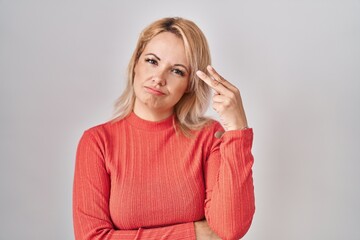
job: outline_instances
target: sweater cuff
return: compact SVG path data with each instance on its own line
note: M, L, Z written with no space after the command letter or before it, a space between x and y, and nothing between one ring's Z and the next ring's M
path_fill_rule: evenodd
M179 227L177 228L176 229L176 233L177 231L180 235L190 237L185 239L196 239L195 231L194 222L187 222L189 223L185 223L177 225Z
M168 226L164 227L152 228L149 229L145 228L139 228L136 234L135 239L163 240L167 239L180 240L196 240L196 236L195 231L194 224L193 222L190 222L186 223L182 223Z
M243 139L249 141L249 140L251 141L253 137L253 129L251 128L245 128L247 129L239 130L235 130L225 131L225 132L222 136L223 140L227 140L235 138L239 139Z
M174 225L173 226L173 232L165 239L181 239L196 240L196 238L194 222L187 222L189 223L185 223Z

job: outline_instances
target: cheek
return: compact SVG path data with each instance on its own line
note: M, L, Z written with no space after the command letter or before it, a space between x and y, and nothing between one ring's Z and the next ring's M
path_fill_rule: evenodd
M152 74L151 71L142 64L137 64L134 69L134 85L137 81L138 84L144 83L143 82L147 81Z
M186 79L185 78L181 85L181 90L183 94L187 91L189 86L190 82L189 78Z
M139 70L138 63L135 67L133 72L134 72L133 76L134 80L133 79L134 83L137 79L140 73Z
M141 68L140 70L138 66L137 65L134 69L133 83L134 87L136 87L140 85L142 81L142 77L143 79L141 72Z
M173 91L175 94L176 92L176 97L180 99L186 91L187 89L187 82L184 82L178 85L174 86Z
M135 67L134 71L133 82L133 88L136 96L137 94L138 96L139 90L141 87L141 76L138 71L137 72Z

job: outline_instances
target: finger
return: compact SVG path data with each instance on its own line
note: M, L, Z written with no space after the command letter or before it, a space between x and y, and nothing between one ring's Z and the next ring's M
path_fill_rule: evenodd
M229 98L223 95L214 95L212 99L214 101L212 102L223 103L227 103L231 100Z
M209 86L216 91L216 92L224 95L229 94L229 89L228 89L224 86L221 84L216 80L211 79L208 75L203 72L199 70L197 72L196 70L196 75L202 80Z
M208 71L215 80L216 78L216 80L227 88L234 91L236 89L238 89L228 81L226 80L219 74L217 72L211 65L208 65L207 68Z
M224 131L218 131L216 132L215 132L214 136L217 138L221 138L224 133Z
M221 113L224 109L224 107L222 103L214 102L212 104L213 111L214 109L218 114L222 114Z

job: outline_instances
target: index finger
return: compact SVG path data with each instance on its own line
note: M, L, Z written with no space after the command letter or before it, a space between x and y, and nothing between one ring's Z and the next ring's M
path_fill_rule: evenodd
M216 80L211 79L209 76L200 70L198 70L197 72L196 70L196 75L202 80L209 86L213 89L218 93L224 94L224 86L221 84Z
M236 87L228 81L221 76L210 64L209 66L208 64L207 69L214 79L215 79L227 88L231 90L235 90Z

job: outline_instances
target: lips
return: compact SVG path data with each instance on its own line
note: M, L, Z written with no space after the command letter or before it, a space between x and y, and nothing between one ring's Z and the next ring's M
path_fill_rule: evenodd
M145 85L145 90L150 93L152 94L162 96L160 95L165 95L165 93L160 90L150 87L146 87Z

